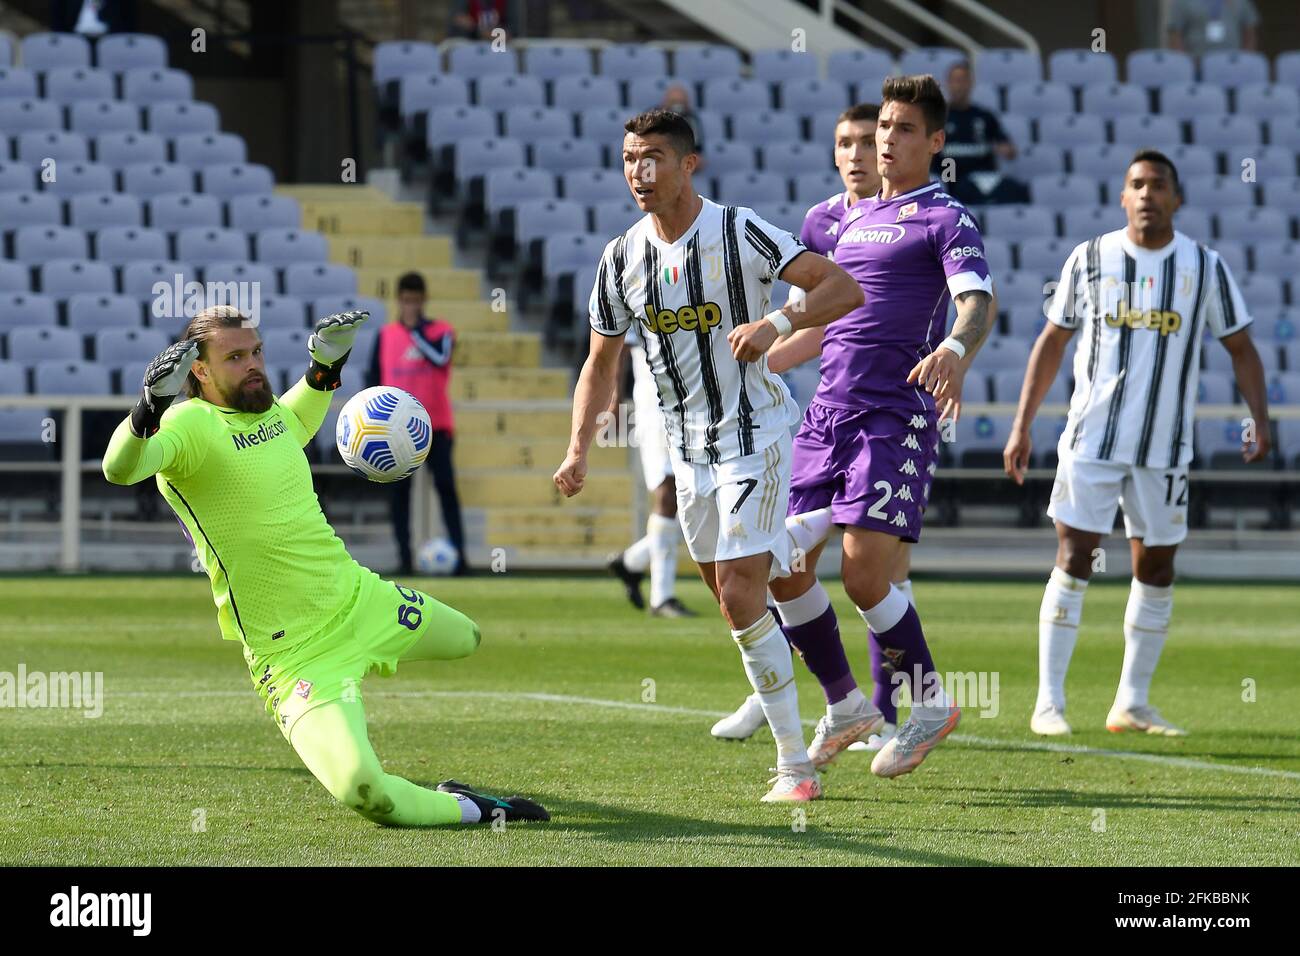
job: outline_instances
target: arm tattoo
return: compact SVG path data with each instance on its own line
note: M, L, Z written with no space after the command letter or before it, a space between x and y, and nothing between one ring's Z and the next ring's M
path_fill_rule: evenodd
M991 298L989 294L981 291L971 291L960 294L957 300L958 315L951 336L960 342L965 347L967 354L972 354L986 338L991 328L989 309Z

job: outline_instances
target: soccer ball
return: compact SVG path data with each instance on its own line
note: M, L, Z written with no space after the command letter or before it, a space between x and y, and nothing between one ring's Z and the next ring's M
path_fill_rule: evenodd
M429 452L432 432L429 416L420 402L405 390L387 386L366 388L348 400L339 414L336 425L336 444L343 461L355 472L374 482L389 483L406 478L424 462Z
M437 538L425 542L419 549L416 560L417 568L423 573L438 576L446 576L452 574L457 564L458 555L454 546L446 538Z

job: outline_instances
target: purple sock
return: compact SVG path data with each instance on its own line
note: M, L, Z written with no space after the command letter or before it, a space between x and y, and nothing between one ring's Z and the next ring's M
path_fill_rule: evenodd
M922 703L922 695L931 685L928 676L936 670L916 610L909 604L905 613L892 628L882 633L872 635L880 648L883 670L889 670L886 680L891 701L896 704L895 692L897 685L895 675L901 673L908 686L914 705ZM921 689L915 686L916 675L920 675ZM876 649L873 643L873 658Z
M891 678L894 671L893 664L885 656L877 635L873 630L869 630L869 647L872 673L874 682L872 698L873 704L884 716L886 722L897 725L897 709L893 694L894 688Z
M851 673L842 643L833 607L828 606L824 612L815 619L799 625L781 625L786 638L821 684L828 704L836 703L844 699L857 685Z

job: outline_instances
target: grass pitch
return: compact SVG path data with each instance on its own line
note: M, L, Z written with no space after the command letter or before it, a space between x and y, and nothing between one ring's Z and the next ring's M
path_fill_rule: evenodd
M911 775L891 782L872 777L867 754L846 753L824 778L827 798L803 809L759 803L775 752L766 729L744 744L714 741L707 728L749 692L737 654L701 583L683 582L680 595L703 615L687 622L653 620L630 609L611 579L509 576L417 581L419 586L477 619L485 636L480 652L463 662L406 664L396 677L363 685L373 742L387 769L429 786L450 775L492 790L533 795L553 812L550 824L404 831L377 827L335 803L298 762L252 692L238 646L218 639L207 581L201 577L11 578L0 580L0 671L103 671L104 711L97 720L67 709L0 709L0 864L108 865L587 864L641 865L890 864L1278 865L1300 863L1300 631L1294 588L1184 583L1176 591L1174 621L1151 699L1192 735L1182 740L1108 734L1103 725L1120 670L1126 583L1098 581L1089 591L1068 688L1073 738L1045 743L1027 730L1036 687L1038 583L918 581L916 596L940 670L997 672L998 714L982 718L969 707L958 732ZM856 675L868 683L865 628L835 582L829 582ZM824 705L812 676L796 663L803 714L813 722Z

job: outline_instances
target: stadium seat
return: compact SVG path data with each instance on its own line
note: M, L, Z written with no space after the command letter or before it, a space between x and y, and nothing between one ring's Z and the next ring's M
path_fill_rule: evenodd
M543 275L550 281L564 273L571 273L590 265L593 261L598 261L608 240L604 237L597 234L582 232L552 234L542 241L542 254L541 263Z
M243 137L229 133L196 133L179 135L173 139L173 161L199 169L206 166L220 164L244 164L247 158L247 148Z
M823 80L816 77L794 77L780 82L778 89L778 97L781 109L800 116L812 115L820 111L842 110L850 105L848 84L840 78Z
M301 325L297 328L281 327L260 329L266 362L287 363L290 358L305 353L309 331Z
M1031 346L1031 342L1007 336L991 336L979 352L978 361L985 371L1017 370L1022 374L1027 366Z
M952 444L949 451L960 467L1001 467L1002 453L1011 432L1012 417L1008 415L964 414L957 421ZM981 355L997 344L999 340L990 340Z
M14 362L0 361L0 395L21 395L27 393L27 374L25 366Z
M214 197L186 192L160 194L147 201L149 223L154 228L167 231L174 231L188 227L221 227L223 218L221 201Z
M0 68L0 99L10 99L14 98L36 100L39 95L36 74L31 70L24 67L13 67L3 64Z
M256 252L256 261L277 268L286 266L296 262L321 262L329 260L329 246L325 236L318 232L291 228L272 228L258 231L255 238Z
M674 51L673 76L679 80L688 83L700 83L713 79L740 76L742 64L739 51L733 47L719 44L680 44Z
M426 42L401 40L376 43L373 56L373 77L375 85L381 85L413 75L441 74L441 55L436 45Z
M1231 271L1236 275L1243 275L1249 271L1248 259L1244 242L1231 239L1220 239L1215 241L1213 248Z
M38 283L42 293L60 300L76 293L111 293L116 291L116 280L112 267L106 263L89 261L81 259L49 259L38 267Z
M622 108L622 96L618 82L611 78L600 76L583 75L579 76L562 76L553 82L551 106L573 111L597 107L614 108Z
M487 76L518 73L518 66L513 48L502 50L495 49L493 44L488 42L476 42L453 47L449 53L446 72L464 77L469 80L475 80Z
M1181 181L1193 176L1207 176L1216 174L1218 167L1216 155L1214 151L1204 146L1191 144L1185 144L1170 149L1167 154L1178 170Z
M1293 277L1293 301L1297 291L1294 281L1300 274L1300 242L1290 241L1283 242L1267 241L1252 245L1252 255L1255 269L1270 274ZM1300 301L1293 304L1300 305Z
M1161 115L1183 121L1189 121L1201 116L1221 116L1228 113L1227 95L1222 86L1205 83L1165 83L1158 88L1158 96Z
M984 237L983 242L986 263L990 272L995 278L1003 273L1014 270L1014 261L1013 246L1008 240L996 237Z
M62 204L58 198L50 193L21 192L0 193L0 227L6 230L24 225L33 226L41 225L54 227L61 226L63 219Z
M88 137L95 137L107 133L132 133L139 132L141 128L141 113L138 107L128 103L110 99L101 101L82 101L72 104L69 109L70 125L71 130Z
M134 226L108 226L100 229L95 238L96 258L111 265L123 266L132 261L145 259L166 260L170 255L168 239L165 233L159 229Z
M497 125L496 114L490 110L467 106L437 106L429 112L426 131L426 142L431 149L446 145L452 145L470 138L484 138L497 136Z
M387 304L377 298L352 295L328 295L319 297L308 304L308 315L307 328L312 328L319 319L334 314L351 311L368 311L372 317L371 322L360 330L354 348L358 350L358 355L370 356L367 340L372 340L388 316Z
M1231 355L1220 343L1212 340L1206 342L1202 350L1203 367L1207 370L1233 375ZM1257 350L1266 374L1271 375L1281 371L1279 360L1279 348L1266 343L1256 342Z
M601 143L588 139L564 139L562 140L545 140L536 144L533 148L533 166L552 174L557 174L574 169L597 168L604 165L604 151Z
M97 193L112 192L116 185L114 174L108 166L95 163L77 161L71 162L66 161L58 164L54 178L44 183L45 191L64 197L71 197L84 193Z
M29 166L0 159L0 194L15 192L33 192L35 188L35 171Z
M69 329L43 325L32 327L12 328L7 337L7 358L12 361L29 365L48 360L79 361L85 357L81 335Z
M752 74L755 78L768 84L776 84L798 78L817 78L820 72L817 58L805 52L797 52L788 48L783 48L756 50L751 53Z
M946 85L948 71L953 65L968 59L968 55L963 50L944 46L923 46L902 52L899 58L899 72L905 75L932 74L942 85Z
M21 42L21 56L24 66L33 71L44 72L61 67L89 67L91 62L89 42L80 35L71 33L39 32L27 35Z
M1047 282L1056 281L1060 271L1059 267L1045 272L1022 270L1009 272L998 275L995 280L1000 306L1004 306L1007 310L1018 313L1043 311Z
M627 121L627 111L620 108L596 107L577 111L578 134L583 138L603 144L608 144L621 143L624 133L624 126Z
M110 369L96 362L88 362L77 360L46 360L35 363L32 370L33 385L35 394L64 395L106 395L112 393Z
M0 259L0 293L15 292L26 292L31 290L31 278L30 269L24 264L12 261Z
M1202 82L1233 88L1249 84L1267 83L1269 79L1269 70L1268 59L1264 54L1254 51L1234 50L1230 51L1220 50L1206 53L1200 60L1200 78Z
M294 263L285 268L285 293L310 300L326 295L357 295L357 275L351 268L340 265L324 263Z
M977 53L973 66L975 79L979 85L1002 87L1017 83L1035 83L1043 80L1041 58L1032 51L1019 48L986 48Z
M1005 172L1015 178L1031 182L1038 177L1062 175L1065 171L1065 150L1049 142L1023 144L1014 159L1005 163Z
M170 344L170 338L160 330L134 327L104 329L93 336L95 362L107 366L120 365L151 360Z
M836 170L823 170L819 172L806 172L793 177L793 194L792 201L806 210L813 205L843 191L843 184ZM762 208L778 203L786 201L783 193L778 195L767 195L755 198L748 204L760 208L758 203L763 202Z
M256 302L257 318L260 327L269 328L279 328L288 327L297 328L304 327L306 320L306 303L296 296L278 295L265 291Z
M607 240L624 232L644 216L634 200L630 198L621 203L605 203L594 206L593 228L596 234Z
M1200 242L1209 243L1212 239L1213 232L1210 212L1205 209L1192 206L1185 205L1176 212L1174 223L1175 229Z
M135 68L122 72L122 99L140 105L179 101L193 100L193 80L188 72L166 68Z
M1025 377L1025 369L1006 369L990 374L993 389L992 401L1008 403L1017 403ZM1051 383L1043 401L1047 403L1068 403L1070 399L1067 375L1058 375Z
M1117 145L1127 148L1135 152L1140 148L1153 148L1167 152L1183 144L1182 130L1179 122L1171 117L1146 115L1122 115L1114 120L1112 141Z
M1280 277L1257 272L1235 277L1251 314L1260 311L1274 311L1283 307L1285 298L1284 289L1284 280Z
M829 167L832 152L828 145L801 141L784 141L770 144L762 147L763 169L786 176L795 176L820 167ZM718 160L728 169L743 169L752 164L753 148L748 144L732 144L739 150L749 152L750 164L744 164L743 153L738 153L733 161L729 156Z
M1242 149L1240 158L1233 152L1228 153L1228 168L1234 172L1241 169L1241 159L1250 158L1255 160L1255 176L1262 181L1267 182L1277 179L1294 179L1297 175L1297 156L1295 150L1282 146L1270 146Z
M1038 130L1037 142L1049 146L1067 148L1071 151L1090 145L1102 145L1106 138L1105 121L1099 117L1065 111L1049 113L1040 117L1037 122Z
M1030 191L1033 202L1040 207L1055 211L1062 211L1068 208L1101 203L1100 182L1091 176L1073 175L1040 176L1030 181Z
M533 239L552 234L586 231L586 207L576 200L564 199L531 199L517 204L515 215L515 242L525 249ZM603 208L617 208L610 204L598 204L594 207L599 211ZM610 232L606 238L613 238L615 232Z
M1245 183L1235 176L1215 176L1213 177L1190 177L1183 181L1185 200L1188 204L1210 211L1226 210L1236 207L1249 207L1255 205L1255 184Z
M212 261L203 266L203 280L207 285L220 284L224 286L252 288L256 284L259 294L275 293L279 287L275 269L268 265L249 261L226 260L224 261Z
M227 200L243 195L254 195L270 193L274 186L274 178L269 168L262 164L248 163L208 165L199 171L199 179L202 192Z
M1058 278L1067 259L1077 243L1068 239L1054 238L1039 239L1021 244L1019 250L1019 268L1023 272L1045 277ZM990 239L986 241L986 253Z
M645 76L668 76L667 52L663 49L651 47L638 43L623 43L602 48L599 52L599 74L621 82Z
M1300 122L1296 114L1300 113L1300 90L1280 84L1258 83L1238 86L1234 94L1235 114L1252 117L1260 121L1281 116L1291 116Z
M1126 219L1123 209L1117 205L1110 205L1103 207L1079 207L1067 210L1062 215L1063 232L1062 236L1072 248L1078 243L1109 232L1124 228L1126 224Z
M197 262L246 260L250 258L248 236L244 231L207 227L188 227L176 231L176 256L183 260Z
M1287 310L1286 309L1270 310L1252 311L1252 323L1250 329L1251 337L1261 344L1285 345L1294 340L1295 324Z
M484 208L489 215L494 215L504 209L516 206L519 202L536 198L553 198L556 194L557 184L555 175L545 170L516 166L510 166L488 170L483 179L483 192Z
M983 219L984 231L1012 242L1020 242L1027 239L1050 238L1056 236L1056 220L1052 212L1044 208L1019 204L987 207Z
M1045 82L1041 83L1018 83L1007 87L1007 112L1020 115L1028 119L1038 119L1047 116L1074 112L1074 97L1069 87L1061 83Z
M1300 372L1287 372L1277 374L1269 378L1267 385L1268 389L1268 399L1271 404L1290 406L1300 406Z
M133 131L110 131L97 134L93 142L97 162L109 167L120 169L130 165L144 163L153 164L166 163L168 159L166 139L158 135Z
M411 121L416 114L429 111L439 107L468 106L470 100L468 83L462 77L437 74L417 74L405 76L399 81L397 106L399 114L403 121Z
M1233 379L1230 375L1214 371L1204 371L1199 373L1198 378L1197 396L1196 400L1198 404L1230 404L1234 403L1233 386Z
M121 170L123 191L148 200L162 194L193 192L194 188L194 172L191 168L177 164L159 163L139 163L126 166Z
M42 225L38 226L24 226L15 230L13 244L15 260L26 263L35 264L58 258L89 259L87 238L84 230L58 226Z
M728 114L750 111L761 112L769 110L772 106L770 85L760 80L731 77L710 80L702 84L702 93L700 107Z
M289 196L273 195L247 195L233 197L227 204L230 228L253 232L268 228L298 228L304 224L301 207L297 200ZM194 197L198 200L206 197Z
M739 141L748 142L756 146L768 144L779 141L793 141L802 139L797 118L793 114L771 111L740 112L732 117L732 139Z
M137 300L154 301L154 285L161 283L171 289L179 282L183 289L184 283L197 280L197 272L192 265L180 261L165 259L138 260L127 263L121 269L121 293Z
M57 305L54 298L41 294L17 291L15 292L0 292L0 330L27 328L54 327L57 321ZM8 357L14 358L11 352Z
M1149 97L1145 89L1130 84L1111 83L1095 83L1082 87L1082 112L1112 120L1126 116L1146 116L1150 111Z
M141 326L143 315L139 301L131 297L113 293L79 293L69 296L66 309L67 327L81 333L92 333L111 328L135 328Z
M570 170L560 176L561 194L564 198L580 202L592 203L607 200L619 201L630 194L627 183L620 171L605 169Z
M760 172L751 170L728 172L719 177L719 188L715 201L725 205L747 206L760 211L767 206L787 202L786 177L770 172Z
M506 137L512 137L523 142L536 142L546 139L558 139L571 138L573 134L572 114L567 111L544 107L516 107L504 111L504 131Z
M831 52L827 59L826 77L849 80L855 85L854 102L878 102L883 80L888 76L899 73L893 58L886 50L875 48L856 48Z
M1069 86L1080 87L1099 84L1110 84L1118 82L1118 72L1115 57L1107 52L1095 52L1090 49L1073 48L1058 50L1049 55L1047 62L1048 79L1052 82Z
M1202 116L1194 118L1191 122L1192 142L1224 152L1245 148L1252 149L1263 143L1261 125L1254 117L1228 115L1230 116Z
M522 66L525 73L543 80L557 80L564 77L589 76L593 74L592 57L591 53L586 47L556 43L532 44L522 51Z
M115 94L115 86L112 75L108 72L86 67L57 67L46 72L44 80L44 96L47 100L62 105L68 105L80 101L100 101L113 99Z
M59 162L88 162L89 154L88 142L85 137L77 133L49 130L45 131L22 133L17 137L17 160L38 167L50 159Z
M1010 310L999 300L999 311L1002 322L1005 327L1007 337L1022 341L1033 342L1042 331L1046 323L1046 318L1041 308L1036 309L1025 307L1014 310ZM995 288L998 280L995 276Z
M166 45L159 37L140 33L115 33L98 37L95 51L96 63L99 68L113 72L122 72L135 68L165 68L168 62Z
M1261 188L1262 199L1265 205L1283 212L1295 219L1300 218L1300 178L1276 179L1264 182Z
M1125 74L1126 82L1150 89L1173 83L1189 84L1195 81L1194 59L1186 52L1163 49L1144 49L1131 52L1126 59Z
M475 85L476 89L475 105L480 108L501 112L529 107L538 108L545 107L546 101L544 84L541 79L533 76L510 74L482 76Z
M773 225L795 236L800 236L807 209L802 204L794 203L774 203L764 205L763 216ZM777 303L785 302L784 298L778 299L774 282L772 294L772 302Z
M1280 243L1290 239L1290 225L1288 217L1276 208L1242 206L1220 209L1216 216L1219 238L1246 241L1275 241Z
M1040 413L1035 419L1030 428L1031 446L1031 464L1043 468L1055 468L1058 461L1058 450L1060 438L1066 431L1068 420L1065 416L1045 414ZM1065 384L1062 379L1058 379L1063 389Z
M214 106L205 102L183 101L166 101L147 104L144 110L147 130L159 136L170 137L190 133L215 132L219 130L219 117Z

